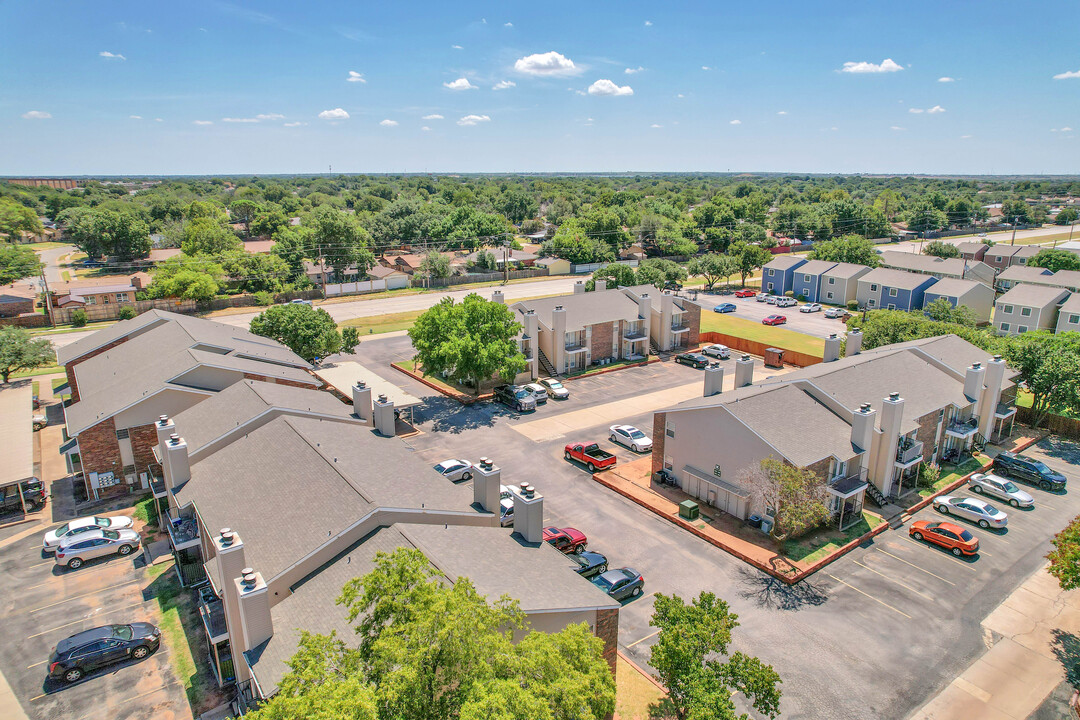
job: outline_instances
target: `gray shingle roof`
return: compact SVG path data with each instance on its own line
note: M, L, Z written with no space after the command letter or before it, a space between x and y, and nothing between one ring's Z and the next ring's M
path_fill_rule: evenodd
M1054 305L1065 300L1069 296L1069 292L1063 288L1025 283L1021 283L1014 286L1008 291L996 299L996 305L1012 304L1021 306L1042 308Z
M970 280L965 280L949 277L940 280L931 287L927 289L927 293L955 298L960 297L983 284Z
M834 267L825 272L824 275L839 278L850 278L862 272L871 269L866 266L850 263L837 263Z
M819 275L825 273L835 267L837 263L829 261L814 260L810 260L800 266L795 270L799 274L804 274Z
M519 315L518 322L523 322L521 318L525 311L531 309L536 312L538 321L548 328L552 328L552 313L555 307L561 305L566 313L566 331L571 332L581 330L589 325L620 320L627 320L631 321L639 319L637 303L619 289L611 289L603 291L574 294L518 302L511 306Z
M631 292L636 298L646 293L649 295L651 307L655 310L660 311L662 304L661 298L664 292L653 285L647 284L620 288L620 289ZM673 300L674 304L677 308L685 310L687 305L692 302L688 299L677 296L673 296Z
M906 252L892 251L883 251L880 256L881 264L886 267L902 269L917 272L946 274L962 278L966 267L970 267L973 263L959 258L951 258L945 259L927 255Z
M1080 312L1080 293L1073 293L1068 298L1060 307L1060 312L1076 313Z
M965 253L974 255L984 249L990 247L985 243L968 241L970 242L964 242L957 244L957 248L962 254Z
M1045 282L1048 277L1052 275L1050 271L1043 268L1038 268L1030 266L1018 265L1014 265L1003 270L998 276L998 280L1002 281L1017 282L1029 282L1033 280L1038 279Z
M937 279L929 275L882 267L878 267L858 278L858 283L874 283L886 287L909 290L913 290L921 286L928 281L933 282Z
M762 267L784 270L801 265L806 261L804 257L787 254L776 255L776 256Z

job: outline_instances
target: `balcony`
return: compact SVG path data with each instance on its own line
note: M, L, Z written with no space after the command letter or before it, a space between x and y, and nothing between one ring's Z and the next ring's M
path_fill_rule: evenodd
M623 339L630 342L635 342L647 340L648 336L639 329L632 329L624 332Z
M895 460L896 466L905 469L912 466L921 460L923 456L924 445L921 441L913 440L906 438L902 438L898 445Z
M587 350L586 346L579 344L568 344L564 347L567 353L579 353L584 352Z
M199 547L200 545L198 523L193 515L179 514L173 510L169 510L167 514L168 521L167 528L174 551L178 552L185 549Z
M680 323L676 324L672 324L671 328L671 332L675 334L687 332L690 330L690 326L684 323Z
M954 420L950 422L946 429L946 435L950 437L966 440L974 436L978 431L978 422L976 418L971 418L966 420Z
M223 603L208 586L201 589L198 605L198 610L204 626L209 641L213 644L229 639Z

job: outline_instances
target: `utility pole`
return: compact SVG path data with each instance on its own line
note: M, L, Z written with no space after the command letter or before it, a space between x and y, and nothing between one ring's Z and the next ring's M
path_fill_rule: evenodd
M509 236L504 239L503 243L504 261L503 270L504 268L504 284L507 284L509 279L508 275L509 271L508 261L509 249L511 243L511 239Z
M51 295L48 288L46 275L43 267L40 274L43 291L46 311L50 324L55 327L55 323L52 314Z
M318 254L318 259L319 275L321 282L321 287L322 299L326 300L326 268L322 254L321 245L317 246Z

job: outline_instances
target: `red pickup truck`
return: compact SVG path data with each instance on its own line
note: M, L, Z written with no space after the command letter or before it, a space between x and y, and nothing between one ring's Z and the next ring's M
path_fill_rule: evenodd
M572 443L566 445L564 449L564 456L567 461L576 460L586 465L590 472L595 472L600 469L606 469L615 466L617 460L616 456L603 450L595 443Z

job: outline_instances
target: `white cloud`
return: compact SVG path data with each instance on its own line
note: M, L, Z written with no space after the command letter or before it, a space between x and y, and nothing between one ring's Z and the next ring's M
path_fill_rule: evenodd
M283 123L283 127L299 127L308 124L304 122L297 121L295 122Z
M474 126L482 122L490 122L490 117L486 115L479 115L471 114L463 117L456 122L460 126Z
M630 75L641 72L645 70L645 68L641 66L636 67L638 68L626 68L623 73Z
M430 131L431 128L427 126L424 126L420 128L423 131Z
M222 118L222 122L231 123L256 123L259 121L255 118L236 118L226 117Z
M845 62L840 72L860 74L869 73L889 73L903 70L903 67L896 63L891 58L887 58L879 64L864 61L858 62Z
M891 130L896 131L902 131L906 129L904 128L899 126L895 126L895 125L890 127Z
M513 27L513 23L511 22L506 22L505 24L504 22L504 27L511 28Z
M99 51L99 56L104 58L111 59L115 59L123 61L126 61L126 57L121 54L117 54L107 51Z
M741 120L735 119L730 121L729 122L730 125L742 125Z
M440 114L430 114L422 117L423 120L440 120L444 119L444 116Z
M1069 71L1057 74L1052 77L1056 80L1069 79L1080 79L1080 70L1075 71Z
M511 88L517 85L512 81L506 80L502 80L494 85L491 90L503 90Z
M570 59L555 51L550 51L545 53L532 54L518 59L515 63L514 67L516 71L525 74L544 77L560 77L578 75L582 70Z
M938 78L937 82L942 83L948 83L955 82L955 79L951 77L945 76Z
M679 99L683 99L685 96L684 94L680 93L675 96Z
M212 121L204 120L195 120L197 121L193 121L193 124L200 126L208 126L213 124L213 122Z
M960 139L970 139L974 136L969 134L968 135L964 135L960 136Z
M838 127L837 126L833 126L829 129L832 131L838 131Z
M788 115L788 111L785 111L781 110L783 111L778 111L777 115L784 116L784 115Z
M709 66L702 65L701 68L704 71L709 71L713 69Z
M284 119L284 115L276 113L268 113L266 114L258 114L254 117L259 121L270 120L277 120Z
M926 110L928 114L938 114L946 112L944 108L939 105L936 105Z
M348 82L365 83L367 82L362 73L350 70L348 73L348 77L346 78Z
M653 123L655 124L650 125L651 128L656 129L662 128L662 125Z
M450 82L443 83L444 87L456 91L477 89L477 86L471 84L467 78L462 77Z
M1066 127L1059 128L1055 128L1051 129L1051 132L1070 132L1074 129L1068 126L1064 126Z
M918 114L922 113L925 111L923 109L915 108L909 108L909 113Z
M32 110L22 114L21 118L28 119L51 119L52 117L50 113L45 111Z
M452 45L451 48L457 50L463 50L463 46L459 45Z
M341 108L334 108L336 109L324 110L318 114L318 119L331 120L340 120L349 119L349 114Z
M643 22L646 27L649 27L653 25L653 22L649 20L647 20Z
M131 115L130 114L129 119L138 120L143 120L142 116L136 115Z
M163 119L159 117L154 119L155 122L163 122Z
M389 119L385 119L379 122L380 126L387 127L394 127L398 126L399 122Z
M610 96L626 96L633 95L633 89L629 86L620 86L608 79L599 79L589 86L587 91L589 95Z

